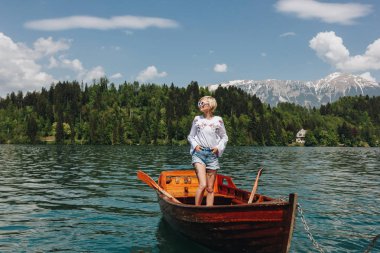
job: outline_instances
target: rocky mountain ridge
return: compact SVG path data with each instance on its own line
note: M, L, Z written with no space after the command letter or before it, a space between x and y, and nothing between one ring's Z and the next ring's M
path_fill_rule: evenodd
M241 89L252 95L256 95L261 101L274 106L281 102L288 102L310 107L318 107L323 104L331 103L344 96L355 96L359 95L380 96L380 84L376 82L370 81L360 76L344 73L335 72L321 79L314 81L305 81L283 80L270 79L264 80L235 80L224 83L208 85L208 89L212 91L216 90L219 86L226 87L236 87Z

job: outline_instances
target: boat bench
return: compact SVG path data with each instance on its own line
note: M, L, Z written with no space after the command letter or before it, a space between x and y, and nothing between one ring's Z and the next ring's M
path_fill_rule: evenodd
M161 173L158 184L165 190L171 194L175 197L179 197L183 196L190 197L194 197L199 184L198 179L196 175L194 170L183 170L179 171L165 171ZM214 192L217 193L217 183L214 187Z

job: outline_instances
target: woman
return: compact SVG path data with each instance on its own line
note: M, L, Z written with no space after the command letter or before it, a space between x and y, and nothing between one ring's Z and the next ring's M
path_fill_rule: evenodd
M198 104L199 110L204 114L201 116L196 116L193 121L191 130L188 139L191 145L192 165L194 166L198 179L199 184L195 198L195 205L201 205L205 190L207 191L206 204L208 206L212 206L214 202L214 186L217 170L220 168L218 158L222 156L227 143L228 139L222 118L218 116L214 116L213 114L217 106L215 98L208 96L204 96L199 100Z

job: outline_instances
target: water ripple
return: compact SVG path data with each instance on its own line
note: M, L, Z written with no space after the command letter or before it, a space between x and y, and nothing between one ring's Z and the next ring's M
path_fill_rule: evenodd
M51 251L90 252L213 252L176 234L162 220L155 192L136 179L136 171L141 168L156 180L161 170L190 169L190 158L187 147L97 146L50 146L0 145L0 252L47 252ZM229 147L221 160L222 173L232 176L238 186L248 190L252 187L258 168L263 166L264 172L260 179L258 192L275 197L287 197L288 193L297 192L311 230L318 241L327 252L362 252L375 235L380 233L380 185L380 148L335 148ZM297 218L291 252L311 252L313 247L304 230L300 218Z

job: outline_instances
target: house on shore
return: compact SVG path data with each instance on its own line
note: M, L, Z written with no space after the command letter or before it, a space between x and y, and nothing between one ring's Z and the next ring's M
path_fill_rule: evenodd
M304 144L305 142L305 138L307 130L304 130L303 128L297 132L296 137L296 143Z

